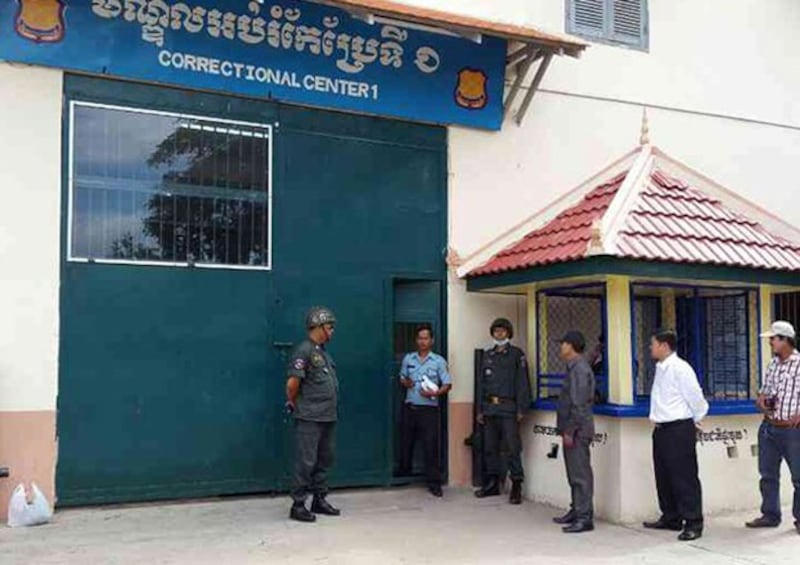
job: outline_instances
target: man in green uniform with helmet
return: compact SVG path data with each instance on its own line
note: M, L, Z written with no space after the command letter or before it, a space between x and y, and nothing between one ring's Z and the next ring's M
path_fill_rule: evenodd
M327 473L334 461L336 421L339 385L333 360L324 347L332 338L336 321L333 311L324 307L313 307L306 316L307 338L293 352L287 370L288 378L286 388L288 410L293 414L295 430L295 455L294 486L291 494L293 502L289 518L302 522L315 522L317 515L337 516L341 513L326 500L328 490ZM309 494L313 496L310 511L306 506L305 501Z
M484 353L478 376L476 403L479 407L477 419L484 429L484 440L486 471L482 488L474 493L479 498L500 495L500 484L504 480L501 453L505 452L507 459L506 467L512 481L512 487L509 498L510 504L522 504L521 490L524 474L521 458L522 448L519 425L530 406L531 398L527 362L523 351L510 343L513 333L513 327L510 321L504 318L497 318L490 327L490 333L493 339L493 346Z

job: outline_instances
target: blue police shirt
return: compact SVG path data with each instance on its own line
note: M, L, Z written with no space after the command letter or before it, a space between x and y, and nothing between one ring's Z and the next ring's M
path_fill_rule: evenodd
M431 352L423 361L417 352L406 354L402 362L400 376L414 382L414 387L407 390L405 403L421 406L438 406L439 398L425 398L421 393L424 376L440 387L451 383L451 378L448 372L446 360L441 356Z

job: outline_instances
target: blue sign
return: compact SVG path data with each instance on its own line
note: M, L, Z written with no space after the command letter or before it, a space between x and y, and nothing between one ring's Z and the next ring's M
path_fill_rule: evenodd
M480 44L448 32L375 17L371 24L344 11L312 3L293 0L189 0L182 2L171 0L1 0L0 5L0 59L189 87L436 123L449 123L496 130L501 127L506 41L485 36Z

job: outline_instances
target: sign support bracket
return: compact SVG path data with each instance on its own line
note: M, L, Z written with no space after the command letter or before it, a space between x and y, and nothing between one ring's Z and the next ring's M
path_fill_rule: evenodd
M507 70L516 69L516 77L504 101L504 118L508 116L519 93L523 88L523 83L530 73L533 64L539 61L535 74L514 119L519 127L522 123L533 99L549 67L556 52L539 47L533 44L529 44L514 51L507 57Z

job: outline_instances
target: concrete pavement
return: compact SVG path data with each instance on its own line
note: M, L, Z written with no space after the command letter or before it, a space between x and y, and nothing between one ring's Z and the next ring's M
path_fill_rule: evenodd
M559 511L528 502L520 507L508 506L504 497L479 501L468 490L448 489L443 500L436 500L418 488L387 490L368 490L333 494L330 500L344 509L342 518L327 518L308 526L287 520L288 503L286 498L246 498L148 506L91 508L59 512L50 525L24 529L0 528L0 562L4 565L87 564L234 564L265 563L341 565L451 564L642 564L653 565L681 563L773 565L796 564L800 558L800 539L788 521L778 530L748 531L741 527L748 514L710 518L704 538L692 544L677 543L674 532L646 532L639 528L598 523L594 533L566 537L549 519Z

